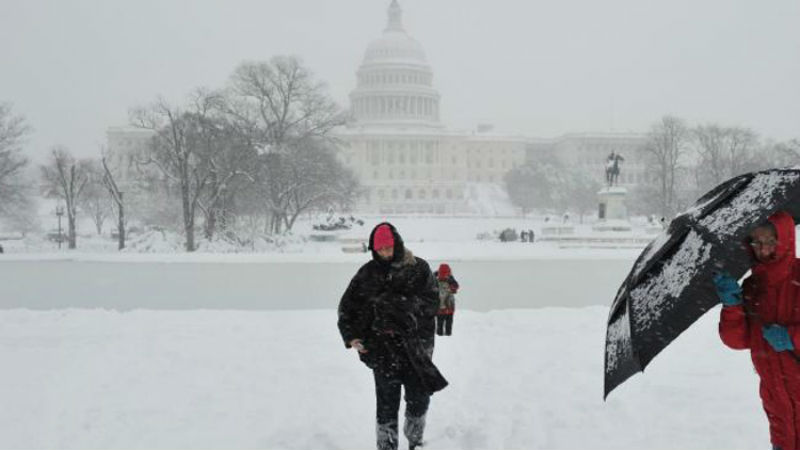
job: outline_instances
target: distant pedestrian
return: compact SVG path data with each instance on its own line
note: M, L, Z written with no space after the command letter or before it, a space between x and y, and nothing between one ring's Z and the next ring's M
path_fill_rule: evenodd
M529 229L528 232L528 238L529 242L533 243L535 239L534 231L531 229Z
M454 294L459 290L459 284L453 276L451 269L448 264L442 263L437 271L433 275L437 279L439 291L439 309L436 316L437 328L437 334L441 336L450 336L452 333L452 329L455 307L455 298Z

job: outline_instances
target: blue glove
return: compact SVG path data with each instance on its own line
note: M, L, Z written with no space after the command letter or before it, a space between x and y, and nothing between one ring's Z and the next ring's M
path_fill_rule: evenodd
M786 327L779 325L766 325L768 326L763 326L762 331L764 338L771 346L775 351L780 352L790 350L794 350L794 346L788 332Z
M742 304L742 292L737 280L727 273L716 273L713 278L713 282L715 286L718 297L724 306L734 306Z

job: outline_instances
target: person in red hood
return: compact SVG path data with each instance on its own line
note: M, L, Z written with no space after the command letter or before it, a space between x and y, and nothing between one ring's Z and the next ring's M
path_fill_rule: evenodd
M439 294L439 309L436 316L436 334L442 336L450 336L452 332L453 318L455 310L455 299L454 294L458 292L459 285L452 273L450 266L443 262L433 274L437 281Z
M435 338L435 316L439 302L435 279L426 260L414 255L405 245L400 235L392 224L385 222L375 225L368 242L373 257L361 267L351 280L339 303L338 327L345 347L356 349L360 360L373 371L376 400L376 442L378 450L397 450L399 443L399 424L398 420L402 390L406 404L403 431L411 450L423 445L423 437L431 395L447 387L447 381L432 361Z
M718 295L723 304L719 326L719 333L725 345L736 350L749 349L752 361L760 378L760 397L769 422L771 442L775 450L800 450L800 351L800 264L795 256L795 222L787 212L777 212L750 233L749 242L755 261L749 277L745 279L740 289L736 280L727 274L717 274L714 279Z

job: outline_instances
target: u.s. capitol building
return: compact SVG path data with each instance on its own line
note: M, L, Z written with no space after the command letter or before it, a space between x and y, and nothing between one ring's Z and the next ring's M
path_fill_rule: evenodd
M468 200L480 195L477 190L491 190L493 182L498 190L505 172L525 161L526 140L520 136L497 136L489 132L467 133L448 130L440 120L440 96L433 83L434 75L421 45L405 32L402 23L402 10L395 0L389 6L387 25L382 35L368 45L363 61L357 72L357 86L350 94L351 110L354 120L348 127L335 133L343 142L341 153L343 162L355 172L365 191L356 208L361 212L386 213L421 213L444 214L472 212Z
M627 177L620 182L628 186L641 180L643 168L638 153L645 136L638 134L569 134L553 139L539 139L493 133L491 126L479 126L476 130L467 132L448 129L440 119L440 95L434 84L434 74L421 45L403 29L401 6L393 0L388 10L388 23L381 36L369 44L356 74L357 82L349 97L353 120L347 127L335 132L341 143L341 157L346 166L353 170L361 182L364 192L355 208L360 212L388 214L409 213L436 214L486 213L479 209L493 198L502 196L502 180L507 172L543 151L552 151L571 166L586 166L588 172L600 179L602 165L607 153L612 150L621 151L626 155Z

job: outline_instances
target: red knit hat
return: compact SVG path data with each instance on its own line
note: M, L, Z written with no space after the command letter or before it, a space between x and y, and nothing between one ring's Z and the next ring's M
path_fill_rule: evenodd
M438 274L438 278L441 280L446 280L451 274L451 270L448 264L443 263L439 265Z
M374 234L373 241L373 249L377 251L378 250L388 247L394 247L394 236L390 227L385 224L381 224L376 230Z

